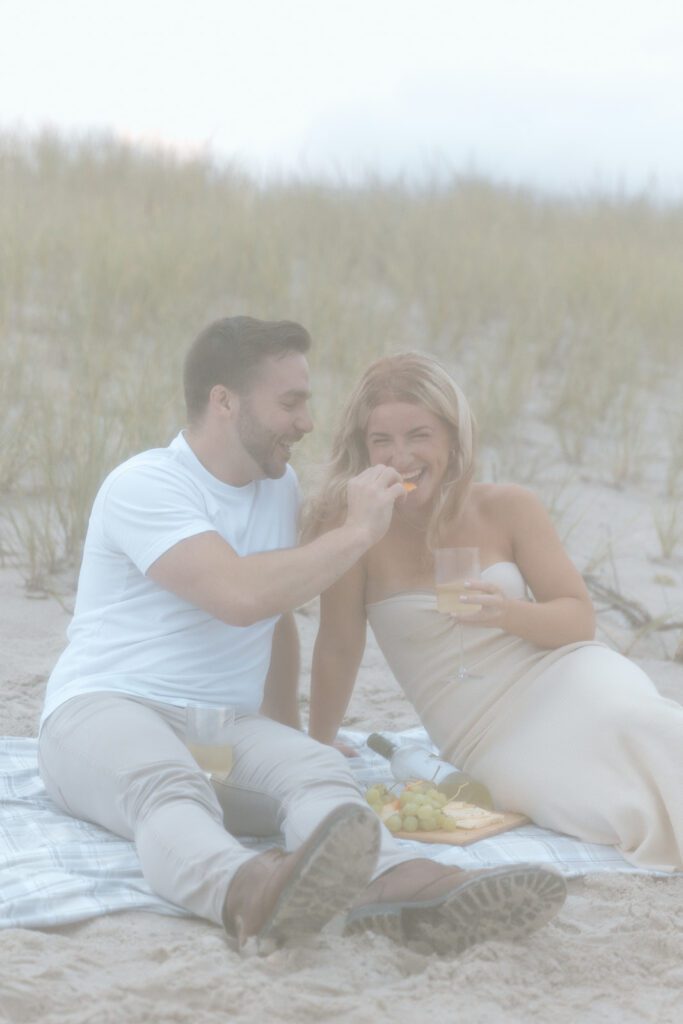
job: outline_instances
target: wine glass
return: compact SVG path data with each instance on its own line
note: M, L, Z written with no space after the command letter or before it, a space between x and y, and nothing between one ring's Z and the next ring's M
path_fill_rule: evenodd
M235 715L235 707L215 707L206 705L188 704L186 708L186 719L185 742L200 767L206 774L225 781L232 769L233 757L232 741L234 729Z
M464 648L462 619L481 610L481 604L460 602L460 595L466 592L465 583L468 579L479 579L481 575L478 547L454 547L435 549L435 582L437 601L437 608L441 613L458 615L459 657L459 665L456 676L459 681L479 677L464 666Z

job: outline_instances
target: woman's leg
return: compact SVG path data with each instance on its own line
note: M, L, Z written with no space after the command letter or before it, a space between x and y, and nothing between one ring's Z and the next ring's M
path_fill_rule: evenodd
M651 680L633 662L606 648L591 646L575 650L554 662L516 702L512 700L462 767L489 786L497 806L526 813L540 825L578 836L587 841L615 844L629 861L639 866L668 870L683 869L683 707L660 696Z

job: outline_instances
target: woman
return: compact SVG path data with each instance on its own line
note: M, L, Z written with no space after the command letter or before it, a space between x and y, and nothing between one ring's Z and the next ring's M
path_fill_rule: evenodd
M475 425L464 395L442 367L430 357L412 353L381 358L370 367L350 397L334 442L329 479L312 507L310 532L328 529L342 516L346 481L368 465L390 465L402 475L408 494L397 503L389 532L358 564L322 596L320 627L313 658L310 735L332 744L347 706L363 652L368 621L389 664L442 756L488 786L497 807L526 813L535 823L593 842L615 844L634 866L672 871L683 868L683 707L660 696L652 682L634 663L594 640L594 613L585 584L563 548L547 512L533 493L514 485L473 483ZM482 578L469 581L462 600L481 609L458 619L436 610L433 549L462 546L479 548ZM473 677L456 680L460 626L464 640L464 660Z

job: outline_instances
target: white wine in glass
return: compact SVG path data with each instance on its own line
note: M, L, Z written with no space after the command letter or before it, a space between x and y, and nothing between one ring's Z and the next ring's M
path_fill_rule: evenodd
M479 677L464 666L463 628L460 619L473 615L481 610L483 605L471 602L463 603L459 597L466 592L465 584L467 580L479 579L481 575L478 548L467 547L435 549L435 585L438 611L447 614L454 614L458 615L459 653L459 664L456 676L459 680Z
M188 704L186 708L186 729L185 740L188 748L203 771L225 781L232 769L233 761L232 735L235 718L234 707L217 707Z
M186 743L192 755L202 769L209 774L217 774L223 777L227 777L232 769L233 759L232 747L225 744L201 744L190 742Z
M465 584L466 578L450 583L437 584L436 589L438 610L443 613L453 613L463 617L474 614L482 609L481 604L467 603L460 602L460 597L466 589Z

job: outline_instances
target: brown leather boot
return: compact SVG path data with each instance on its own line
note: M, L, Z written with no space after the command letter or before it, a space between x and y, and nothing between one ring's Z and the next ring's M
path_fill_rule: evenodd
M271 849L255 856L240 866L229 886L223 910L223 920L227 933L236 936L240 948L253 936L261 951L290 937L316 933L335 915L351 906L358 894L366 888L374 870L380 845L380 824L374 812L360 804L342 804L330 813L296 852L287 853L278 849Z
M374 880L356 901L347 917L346 933L355 933L370 930L382 933L399 942L416 941L427 945L433 952L458 954L477 942L520 938L543 925L559 911L566 897L566 885L562 877L551 870L526 864L470 871L441 865L431 860L418 858L396 866Z

